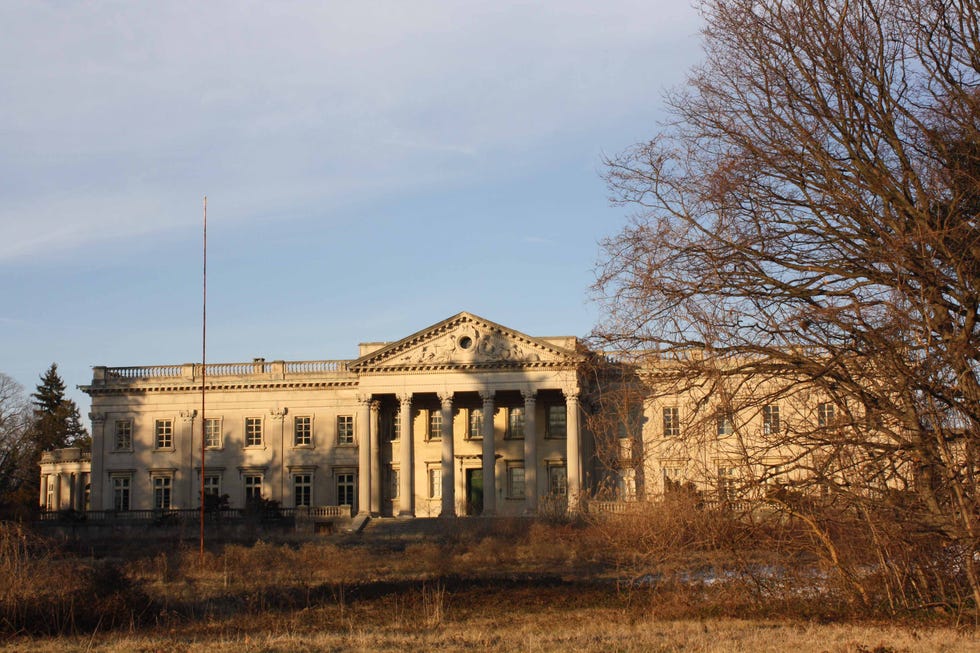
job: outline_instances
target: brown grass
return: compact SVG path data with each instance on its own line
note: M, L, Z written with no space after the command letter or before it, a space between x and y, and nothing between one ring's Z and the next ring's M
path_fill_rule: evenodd
M866 624L885 615L858 608L821 575L819 566L782 551L732 547L731 542L746 543L745 534L702 533L708 524L666 524L685 533L657 533L650 522L630 526L645 529L645 553L627 546L627 523L611 521L588 525L511 520L448 521L441 533L414 540L357 538L226 545L206 553L203 559L190 546L134 546L129 542L99 558L70 553L20 528L0 527L0 637L6 637L3 650L298 650L303 649L404 650L410 648L524 650L651 650L655 651L778 650L878 653L898 651L975 650L973 630L957 631L965 616L940 610L894 617L884 625Z

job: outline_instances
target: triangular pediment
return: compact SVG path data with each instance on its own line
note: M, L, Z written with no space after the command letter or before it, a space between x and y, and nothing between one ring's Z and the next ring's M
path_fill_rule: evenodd
M466 312L463 312L396 342L387 345L352 362L348 368L355 372L386 371L429 368L438 369L476 367L482 368L547 367L575 364L581 357L576 352L527 335Z

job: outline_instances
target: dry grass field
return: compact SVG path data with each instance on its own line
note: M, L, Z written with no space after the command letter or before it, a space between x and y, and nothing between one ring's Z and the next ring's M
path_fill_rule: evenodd
M560 613L549 611L507 618L473 615L463 619L450 616L441 624L429 626L402 622L396 615L388 625L361 625L352 616L347 627L339 630L319 627L319 610L300 611L257 629L246 623L214 623L184 632L180 629L160 629L144 634L115 633L49 638L14 638L0 645L1 651L102 651L114 653L134 651L234 653L319 650L326 651L480 651L624 651L706 653L755 652L834 653L919 653L980 651L974 632L945 628L914 629L897 626L779 622L720 619L664 621L631 618L621 612L597 607Z
M796 552L703 545L664 547L640 556L615 544L600 525L498 520L447 521L438 532L408 537L353 536L220 545L201 558L193 546L180 541L77 543L53 542L18 527L0 527L0 650L189 651L404 650L598 651L767 651L875 653L930 651L979 651L973 617L938 606L918 613L889 613L887 605L859 608L817 559L804 559Z

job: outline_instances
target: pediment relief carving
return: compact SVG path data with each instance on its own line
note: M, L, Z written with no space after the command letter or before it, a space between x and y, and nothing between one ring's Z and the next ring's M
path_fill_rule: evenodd
M542 359L541 354L528 344L520 342L501 333L471 324L465 324L444 335L436 338L389 360L383 363L389 365L424 364L482 363L503 362L537 362Z
M467 313L463 313L364 357L351 366L355 371L415 368L439 368L470 365L511 367L516 366L564 365L576 359L576 353L530 337Z

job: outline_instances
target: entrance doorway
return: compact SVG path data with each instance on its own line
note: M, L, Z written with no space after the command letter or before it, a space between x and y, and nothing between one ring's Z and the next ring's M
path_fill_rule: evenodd
M465 469L466 501L466 515L478 515L482 514L483 506L483 468Z

